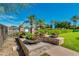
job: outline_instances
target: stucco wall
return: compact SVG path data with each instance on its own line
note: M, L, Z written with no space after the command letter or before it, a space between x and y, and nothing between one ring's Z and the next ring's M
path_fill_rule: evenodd
M8 30L6 26L0 24L0 48L4 42L5 39L7 38Z

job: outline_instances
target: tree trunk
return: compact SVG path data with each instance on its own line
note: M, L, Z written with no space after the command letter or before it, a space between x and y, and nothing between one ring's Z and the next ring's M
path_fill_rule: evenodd
M76 22L74 22L74 30L76 27Z

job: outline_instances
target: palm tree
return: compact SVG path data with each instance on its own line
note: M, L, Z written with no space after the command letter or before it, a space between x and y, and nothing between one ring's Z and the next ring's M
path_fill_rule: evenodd
M76 23L79 18L78 16L74 16L70 19L73 21L74 25L74 30L76 26Z
M50 24L46 24L46 28L52 28Z
M31 28L30 26L30 32L33 33L33 29L35 21L35 15L32 15L28 17Z
M45 27L45 24L44 19L39 19L37 22L37 26L41 29Z

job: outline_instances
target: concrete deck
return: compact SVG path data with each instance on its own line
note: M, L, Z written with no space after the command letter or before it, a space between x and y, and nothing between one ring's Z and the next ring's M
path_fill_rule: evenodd
M79 56L79 53L69 49L59 46L55 46L50 49L44 52L46 53L52 56L52 55L55 56Z

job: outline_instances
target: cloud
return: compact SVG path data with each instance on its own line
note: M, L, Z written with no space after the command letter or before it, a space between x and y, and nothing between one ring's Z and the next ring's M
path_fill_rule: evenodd
M15 16L7 15L0 15L0 18L3 19L8 19L13 20L11 19L16 19L16 17Z
M8 23L11 24L17 24L19 22L16 22L16 16L6 15L0 15L0 22L3 21L1 22L5 24L5 21L8 25Z

